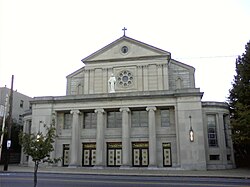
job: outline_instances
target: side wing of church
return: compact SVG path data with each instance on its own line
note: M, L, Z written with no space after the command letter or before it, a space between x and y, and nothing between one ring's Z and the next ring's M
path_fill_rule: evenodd
M229 112L227 103L215 102L201 102L203 94L200 89L195 87L194 68L172 59L170 53L163 50L128 37L125 35L82 60L83 67L67 76L67 83L66 96L42 97L36 97L32 102L32 123L26 123L26 131L36 132L44 130L41 123L50 124L53 118L56 122L56 131L58 136L55 142L55 150L51 153L51 157L61 157L64 159L57 165L64 167L116 167L127 168L138 167L182 169L192 170L225 169L234 167L234 160L232 142L229 127ZM23 156L22 163L31 164L31 160Z

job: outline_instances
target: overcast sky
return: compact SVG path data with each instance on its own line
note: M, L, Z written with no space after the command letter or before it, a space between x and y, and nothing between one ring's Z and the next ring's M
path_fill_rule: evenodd
M226 101L235 73L235 59L245 51L245 45L250 39L250 1L245 0L142 0L0 0L0 87L7 85L10 89L11 75L15 75L14 86L15 90L31 97L42 96L53 96L66 95L66 76L83 66L82 59L119 38L123 35L122 27L127 27L127 36L170 52L173 58L191 66L195 67L196 86L204 92L203 101Z

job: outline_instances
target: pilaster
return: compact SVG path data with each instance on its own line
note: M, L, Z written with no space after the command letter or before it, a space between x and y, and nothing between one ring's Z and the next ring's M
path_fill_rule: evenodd
M165 90L169 90L169 83L168 70L168 66L169 65L165 64L163 66L163 85L164 83L163 88Z
M84 94L88 94L89 90L89 70L85 70L84 75Z
M158 88L159 90L163 90L163 74L162 69L163 65L162 64L158 64L157 67L157 69L158 73L157 71L158 77L158 81L157 79L158 84Z
M148 89L148 77L149 79L148 75L149 77L148 72L148 66L143 66L143 89L144 91L148 91L149 87Z
M143 91L143 67L141 66L137 66L137 77L138 75L137 81L138 91Z

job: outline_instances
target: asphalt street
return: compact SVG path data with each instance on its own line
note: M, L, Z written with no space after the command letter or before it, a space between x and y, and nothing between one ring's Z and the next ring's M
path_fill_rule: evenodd
M146 176L127 176L105 175L77 174L51 173L38 173L38 182L37 187L81 187L79 186L89 187L147 187L175 186L182 187L195 187L199 186L212 187L250 187L250 179L235 178L231 178L201 177L183 177ZM0 187L29 187L33 186L33 173L27 172L6 172L4 173L0 173Z

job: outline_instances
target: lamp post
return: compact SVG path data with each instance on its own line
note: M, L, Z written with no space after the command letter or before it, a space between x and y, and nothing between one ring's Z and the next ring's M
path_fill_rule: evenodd
M190 127L189 134L189 138L190 142L194 142L194 132L192 128L191 119L192 118L190 114L189 118L190 120Z

